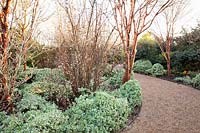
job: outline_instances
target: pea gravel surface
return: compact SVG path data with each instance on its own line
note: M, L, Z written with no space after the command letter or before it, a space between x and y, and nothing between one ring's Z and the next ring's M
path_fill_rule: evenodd
M124 133L200 133L200 90L194 89L194 88L182 85L168 81L157 78L152 77L138 74L135 74L135 78L140 82L142 89L143 103L141 111L139 115L133 123L125 129Z

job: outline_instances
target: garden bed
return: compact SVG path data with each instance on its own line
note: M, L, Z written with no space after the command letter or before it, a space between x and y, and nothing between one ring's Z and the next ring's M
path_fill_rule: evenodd
M26 82L21 85L15 90L13 102L13 110L7 114L4 112L0 112L0 132L70 132L114 132L123 131L125 127L131 124L140 112L142 100L141 95L141 88L138 82L133 79L122 85L121 79L123 72L121 71L116 71L106 78L105 82L102 83L100 89L93 92L86 88L79 88L79 96L75 96L72 92L70 84L59 69L31 69L20 73L17 80L19 80L32 75L31 82Z
M135 63L134 68L133 70L137 73L143 74L146 75L160 78L164 80L166 80L180 84L187 85L197 89L200 89L200 74L197 72L194 76L194 72L192 72L192 76L189 76L189 73L186 71L184 71L180 78L180 73L178 77L174 74L171 74L171 76L167 76L166 73L167 72L161 64L157 63L153 65L152 64L149 60L137 60Z
M125 131L129 130L130 125L132 128L132 125L135 120L139 115L141 111L142 107L142 105L139 106L137 106L134 110L136 111L132 113L131 116L129 116L126 126L127 127L122 128L120 131L121 133Z

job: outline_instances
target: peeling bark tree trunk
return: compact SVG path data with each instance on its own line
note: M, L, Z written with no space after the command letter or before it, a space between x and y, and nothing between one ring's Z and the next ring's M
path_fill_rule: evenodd
M171 76L171 58L170 57L171 49L172 37L168 37L167 39L166 46L166 55L167 69L167 76Z
M3 101L8 99L8 97L10 97L8 85L9 75L8 68L9 70L8 65L8 55L9 57L8 52L9 46L8 29L9 25L8 24L8 16L10 8L11 0L7 0L6 2L4 1L5 3L5 7L2 8L0 19L1 26L2 32L1 36L2 40L1 46L3 49L3 51L2 56L3 54L2 61L2 80L3 90L3 94L0 100L0 104Z
M171 76L171 66L170 57L168 61L167 59L167 75L170 76Z
M129 81L131 76L130 69L130 55L128 51L126 54L125 67L125 74L124 72L123 81L122 79L123 83L124 83L128 81L128 79Z
M24 60L23 69L25 72L27 69L27 47L25 46L23 50L23 56Z
M137 41L138 35L136 34L135 33L132 44L131 47L132 45L132 49L131 51L128 47L125 52L126 52L126 58L125 65L126 63L125 70L125 71L122 82L125 83L131 79L132 68L134 67L134 63L137 51L136 49L137 47Z

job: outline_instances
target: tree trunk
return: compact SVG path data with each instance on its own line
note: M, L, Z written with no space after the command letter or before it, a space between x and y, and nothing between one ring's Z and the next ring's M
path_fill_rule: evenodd
M131 52L130 51L129 47L126 52L126 62L125 62L126 64L125 69L125 73L123 79L123 83L125 83L130 80L133 66L134 66L134 63L137 50L136 51L137 43L137 37L138 37L135 33L133 40L133 42L132 47L133 45Z
M6 0L8 1L4 1L6 5L2 9L1 14L0 12L1 35L1 48L0 52L2 56L2 78L1 76L3 92L0 95L0 110L7 110L5 111L9 112L11 111L10 107L11 103L11 99L9 89L9 70L8 61L9 55L8 50L9 52L9 44L8 29L9 25L8 21L8 17L11 1L12 0Z
M8 81L9 76L8 75L8 47L9 43L8 34L8 16L9 8L11 0L8 0L6 3L6 8L5 6L2 10L1 16L1 20L2 36L1 34L2 40L3 55L2 59L3 63L2 65L3 79L2 78L3 86L3 95L1 101L8 96L9 96Z
M171 74L171 64L170 55L171 49L172 37L168 36L167 38L166 51L166 55L167 69L167 76L169 76L170 78Z
M171 75L171 66L170 55L167 54L167 76L170 77Z
M125 83L130 80L131 76L130 69L128 66L125 70L125 72L123 78L123 83Z
M25 45L24 54L24 62L23 67L25 68L23 68L25 72L27 69L27 60L26 62L27 58L26 55L27 57L27 49Z
M125 66L125 71L122 81L124 83L128 81L128 79L129 81L131 76L130 69L130 55L129 51L126 51L126 55Z
M6 98L9 94L8 87L8 77L9 79L8 72L8 28L6 24L4 29L3 27L3 36L2 34L3 42L3 50L4 48L3 53L3 59L2 57L3 62L2 67L3 65L2 73L3 71L3 91Z

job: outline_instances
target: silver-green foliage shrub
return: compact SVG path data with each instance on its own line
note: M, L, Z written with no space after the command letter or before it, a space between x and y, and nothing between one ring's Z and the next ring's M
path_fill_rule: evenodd
M20 68L17 75L16 80L19 81L25 80L27 77L32 77L33 73L33 69L29 68L28 67L26 71L25 71L21 68Z
M60 132L61 130L61 125L67 121L68 117L65 116L60 110L56 109L52 109L45 112L37 111L31 111L27 113L25 113L27 114L23 117L28 118L26 122L23 126L22 128L23 132L31 132L29 131L36 132Z
M61 100L65 100L67 104L68 104L73 95L72 89L70 83L65 79L64 75L61 70L57 69L51 69L47 68L41 69L28 68L27 71L23 71L19 74L21 74L21 79L23 79L22 77L26 78L27 76L29 77L30 75L31 79L31 82L18 86L18 89L23 93L29 92L30 93L37 94L45 98L46 100L51 101L52 101L57 104L61 103Z
M119 88L122 84L122 79L124 72L124 70L117 70L119 71L114 71L113 74L113 76L108 79L111 86L115 88Z
M192 85L193 81L192 80L189 76L184 76L186 77L177 77L173 80L180 82L182 82L184 84L188 85Z
M2 121L6 119L6 113L4 112L0 112L0 130L1 132Z
M124 73L124 69L121 69L117 70L113 70L111 74L110 73L109 77L104 77L106 78L102 80L104 80L100 85L99 89L102 90L111 90L118 89L122 84L122 78Z
M164 65L159 64L161 63L157 63L153 65L152 68L147 70L148 73L154 76L161 76L165 74L166 72L166 71L163 66Z
M18 132L22 129L23 123L23 117L21 113L18 113L16 117L16 115L9 115L11 116L7 115L5 116L4 120L1 121L0 130L1 133L11 133Z
M69 98L73 96L72 88L71 87L69 83L62 84L58 84L58 83L43 81L45 82L34 82L30 84L27 84L20 88L24 92L29 92L29 93L41 95L47 99L51 97L53 97L57 99L62 98L60 97L67 99L65 100L69 100Z
M138 82L139 81L134 80L130 80L123 85L117 90L113 92L113 94L115 97L122 98L127 98L128 102L129 108L131 108L132 111L134 111L133 109L137 106L141 106L142 103L141 88Z
M66 80L65 77L64 73L61 71L63 70L57 69L44 68L42 69L29 68L25 71L20 70L22 71L20 71L17 77L17 80L23 80L28 77L33 77L32 81L38 81L42 82L47 80L47 81L49 80L57 82L65 81Z
M194 87L200 89L200 74L198 74L192 79L193 85Z
M115 70L112 72L112 76L107 79L106 81L102 82L102 84L100 86L101 89L104 90L108 89L113 90L121 88L119 87L122 86L123 82L122 81L124 74L125 70L123 69L118 69L120 70ZM131 75L131 79L133 79L134 75L133 77L133 72Z
M87 96L88 95L81 96L77 99L76 100L76 104L71 107L66 113L69 118L67 122L63 125L63 131L66 132L70 133L81 132L88 133L86 132L97 133L105 133L114 132L122 128L125 124L127 120L129 111L127 100L122 98L116 98L113 96L105 92L97 92Z
M20 133L29 132L60 132L61 128L61 125L67 121L68 117L63 114L61 110L58 110L56 106L55 105L48 102L41 97L37 95L29 93L24 93L23 98L17 104L17 108L18 112L17 114L7 115L1 115L0 113L0 116L4 116L4 118L0 124L0 131L5 132L11 133L14 132Z
M54 109L56 108L55 105L51 104L41 97L35 94L28 93L24 93L22 99L18 102L16 104L17 110L21 112L27 112L33 110L38 110L45 111L50 108L50 109Z
M152 63L148 60L137 60L134 65L134 71L137 72L147 74L147 70L152 68Z
M60 132L61 130L61 125L65 122L67 121L68 117L63 114L62 111L55 109L50 109L43 112L44 111L35 110L29 111L25 113L24 114L20 113L13 115L7 116L7 118L2 121L2 125L0 125L0 132L13 133L13 132L22 133L26 133L31 132L29 133L42 132Z
M36 75L34 79L36 81L41 81L48 80L46 81L50 80L55 82L59 82L62 80L66 81L65 80L65 76L63 72L59 69L52 69L48 68L45 68L41 69L35 69L35 73ZM59 80L60 80L60 81L56 81Z

